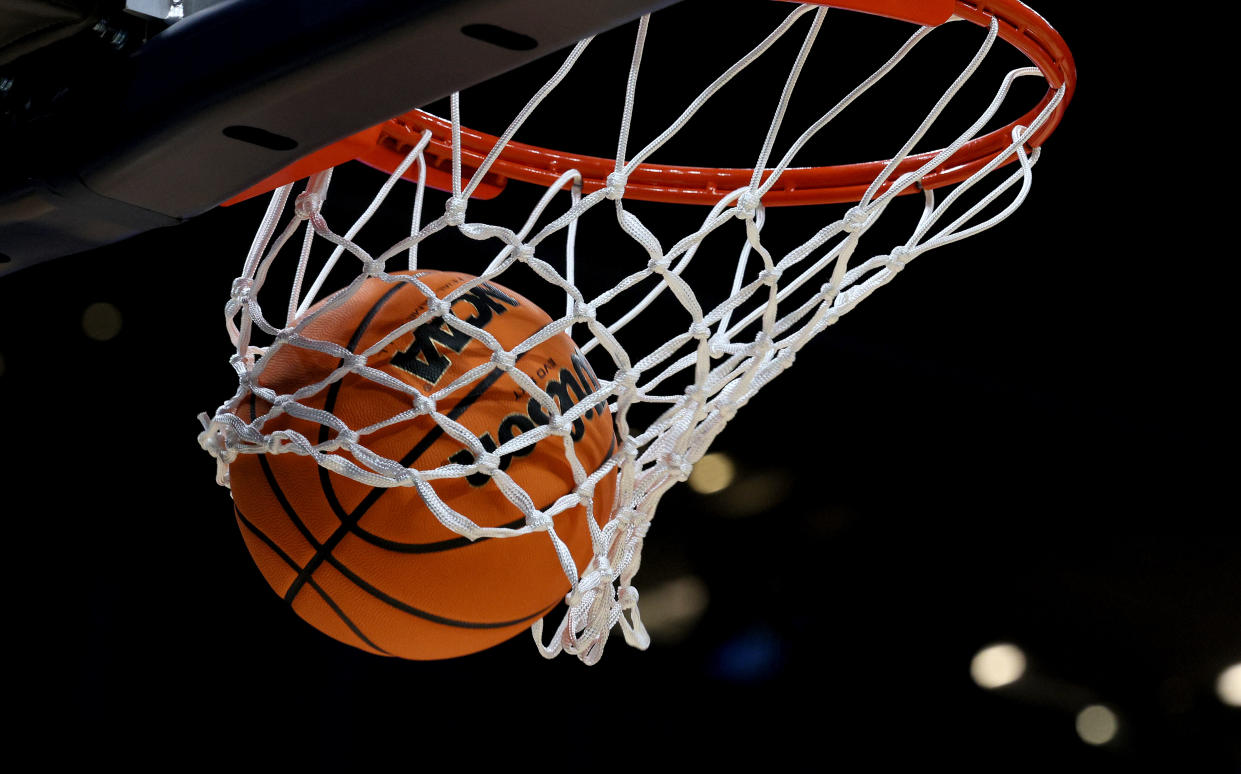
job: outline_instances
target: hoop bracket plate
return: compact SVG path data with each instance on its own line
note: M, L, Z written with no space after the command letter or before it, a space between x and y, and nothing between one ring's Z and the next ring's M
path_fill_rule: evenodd
M900 20L926 26L937 26L949 20L954 13L954 0L783 0L789 2L804 2L872 14Z

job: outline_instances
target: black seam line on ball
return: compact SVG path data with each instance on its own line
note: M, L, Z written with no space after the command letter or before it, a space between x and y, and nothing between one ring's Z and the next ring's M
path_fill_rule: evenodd
M356 513L347 513L336 495L328 470L319 465L318 474L321 488L330 507L342 526L349 524L356 526L361 517L387 488L373 488L358 506L363 511ZM383 295L371 308L351 338L347 348L351 353L357 347L379 311L403 285L399 285ZM462 415L501 374L496 368L470 394L449 413L449 418L455 420ZM401 461L402 466L408 467L443 435L443 430L437 424ZM324 410L332 414L342 383L338 381L332 384L325 399ZM327 440L327 426L320 426L319 443Z
M432 622L459 628L476 629L491 629L504 628L533 621L544 616L559 604L559 600L546 608L513 620L497 622L472 622L444 617L412 606L394 597L371 585L354 573L334 556L328 556L326 561L359 587L379 600L401 611Z
M293 569L299 569L299 566L294 559L285 552L269 537L264 533L240 511L239 507L234 503L235 514L242 523L244 527L260 540L282 560Z
M363 633L335 602L314 580L310 579L307 583L337 615L348 628L367 645L379 653L386 656L394 655L366 637Z
M482 538L474 540L464 537L424 543L404 543L383 538L355 525L353 532L357 537L370 544L396 553L409 554L427 554L456 549L472 544L480 543L491 538ZM527 519L523 516L494 528L516 529L525 525Z
M318 471L321 487L328 503L340 522L338 528L318 550L287 591L284 598L291 603L306 581L321 564L325 555L330 553L346 533L355 529L359 520L388 488L374 487L352 513L346 513L335 494L328 471L321 466ZM448 415L450 419L457 419L474 403L503 375L504 371L497 368L488 374ZM383 295L372 307L352 337L347 348L352 352L380 310L404 285L398 285ZM437 424L401 461L402 466L407 467L420 456L444 433ZM341 381L332 383L325 399L324 411L332 412L341 387ZM321 426L319 437L322 443L327 438L327 426Z
M312 547L317 550L321 547L320 543L301 518L285 495L276 478L274 471L271 467L266 454L258 454L257 458L269 487L288 518ZM251 417L256 415L256 405L255 396L251 393ZM291 562L292 566L299 569L297 565Z
M357 526L361 518L389 488L374 487L358 507L359 512L348 516L351 521L350 531L365 541L377 546L407 553L433 553L439 551L450 550L469 544L480 544L493 538L482 538L471 540L467 538L451 539L429 543L404 543L385 540ZM448 418L456 420L484 395L505 372L497 367L478 383L473 390L448 413ZM408 468L444 434L443 428L436 424L400 462L402 466ZM501 526L505 528L512 528L524 525L525 521L523 517ZM521 353L514 362L518 361L528 353Z
M290 587L285 596L286 600L291 602L300 590L303 584L332 552L346 534L351 531L362 517L379 499L388 488L374 486L355 510L347 514L340 510L335 510L338 505L333 497L333 507L341 523L329 538L318 549L315 555L300 572L298 577ZM481 381L453 410L448 416L454 420L476 402L504 372L497 368ZM407 467L431 446L443 431L438 425L433 431L428 432L409 454L399 462L402 466ZM320 468L321 474L326 474L325 470Z
M370 647L381 653L387 655L391 654L370 640L354 623L325 591L311 578L308 583L351 631ZM283 561L291 567L297 570L298 566L294 559L286 553L269 537L265 534L242 513L235 503L234 508L237 517L244 527L276 554Z
M402 283L396 285L383 294L372 306L357 328L346 346L347 350L351 353L358 347L363 336L379 312L388 301L406 285ZM319 465L318 470L320 485L325 498L332 510L343 523L344 510L335 493L326 469ZM330 414L334 414L335 405L343 383L343 378L329 385L324 404L323 410ZM321 424L317 441L322 444L328 440L329 427ZM345 363L343 358L337 367Z

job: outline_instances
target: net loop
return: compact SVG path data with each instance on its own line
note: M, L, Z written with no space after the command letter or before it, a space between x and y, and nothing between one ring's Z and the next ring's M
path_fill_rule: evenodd
M204 412L197 416L204 428L197 438L198 444L216 460L216 483L221 486L227 487L229 483L229 466L236 458L238 454L238 445L229 436L231 429L227 424L216 421Z
M619 588L618 601L621 612L618 621L627 644L639 650L646 650L651 645L651 637L643 623L638 605L639 598L637 589L632 586L626 585Z
M872 221L872 217L867 207L860 206L853 206L845 214L842 220L842 227L845 233L852 235L863 233L868 228Z
M738 189L735 215L738 219L747 220L752 220L761 204L761 194L754 186L742 189Z
M606 185L604 189L604 194L607 199L613 201L618 201L622 200L627 186L628 177L623 171L617 171L610 174L606 177Z
M319 192L307 190L303 192L296 197L295 202L295 214L298 219L306 220L315 218L319 216L325 198Z

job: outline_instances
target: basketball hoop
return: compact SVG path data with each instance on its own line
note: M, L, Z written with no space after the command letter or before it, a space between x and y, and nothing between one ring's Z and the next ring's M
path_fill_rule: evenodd
M498 137L463 127L456 94L447 120L417 109L321 150L238 196L232 202L277 189L225 309L239 389L205 423L200 442L218 461L218 480L226 485L237 455L298 455L323 470L376 489L412 487L439 524L468 540L514 538L547 531L565 576L567 609L549 643L543 642L541 617L531 626L544 656L566 651L594 664L616 625L636 648L648 646L633 582L647 530L662 494L685 477L737 411L786 368L806 344L924 253L995 227L1025 200L1042 144L1059 123L1075 84L1073 61L1062 39L1042 18L1015 0L934 3L858 0L838 4L921 24L878 69L796 135L781 157L774 154L795 84L827 16L826 6L796 6L764 40L729 67L647 146L631 154L629 137L649 16L639 22L626 86L615 159L607 159L519 143L513 139L531 113L582 58L590 41L582 41ZM882 79L949 17L983 28L977 52L888 160L839 166L796 166L809 140ZM733 78L795 29L803 36L773 114L746 117L769 125L764 140L748 169L651 164L648 160ZM605 403L614 423L617 444L608 459L585 469L567 439L563 442L572 471L555 497L531 498L516 478L498 474L503 459L572 435L571 426ZM518 275L560 298L564 310L518 344L500 342L455 304ZM489 445L459 418L436 409L456 393L499 371L513 379L531 398L531 430ZM426 388L392 377L380 355L431 323L463 347L485 347L492 356L446 386ZM365 349L320 333L329 318L361 293L375 293L379 282L397 293L416 285L420 307ZM914 150L999 41L1013 45L1032 62L1000 77L994 96L937 151ZM352 158L390 174L365 213L341 235L331 229L322 214L334 166ZM570 335L598 373L559 397L517 361L554 337ZM420 282L423 258L447 270L423 244L452 236L494 245L494 255L469 279L440 293ZM404 396L407 410L366 426L351 426L316 397L347 378ZM575 278L580 225L602 219L627 258L608 290L587 293ZM412 421L459 438L462 457L412 466L377 451L371 439ZM456 477L492 481L522 518L521 525L484 524L478 514L462 513L431 484ZM416 184L410 235L374 254L355 239L401 178ZM469 199L497 197L510 179L543 186L545 193L522 221L508 226L468 220ZM900 240L856 261L857 248L897 197L920 194L923 214ZM777 253L768 237L780 227L768 207L851 204L823 220L810 236ZM595 490L615 478L615 500L597 524L589 517L589 557L567 556L559 534L565 514L596 506ZM301 226L306 225L291 287L281 292L282 323L270 320L258 300L277 258ZM665 245L626 203L635 200L702 206L679 210L692 221L673 245ZM986 133L1017 79L1039 77L1049 85L1041 100L1014 121ZM301 352L338 360L301 384L273 387L264 370ZM359 269L347 287L320 297L328 276L347 251ZM637 319L658 318L662 342L650 347L629 336ZM443 215L421 223L426 188L448 191ZM307 177L292 218L279 228L294 181ZM335 245L326 261L311 261L316 237ZM711 252L710 282L694 279L705 261L690 264L703 251ZM734 237L727 271L718 242ZM290 418L325 429L314 439ZM563 255L548 246L563 239Z

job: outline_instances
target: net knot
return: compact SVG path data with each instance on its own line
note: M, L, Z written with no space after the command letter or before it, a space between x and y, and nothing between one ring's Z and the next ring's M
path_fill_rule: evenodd
M906 257L908 253L908 249L902 246L898 246L893 249L887 257L885 262L888 269L893 273L898 272L906 266L909 259Z
M675 453L670 453L664 456L664 464L673 474L680 483L687 480L692 472L693 466L683 455Z
M620 172L612 172L606 177L605 195L607 199L614 201L622 199L627 183L627 176Z
M434 317L447 318L451 312L451 304L439 298L429 298L427 303L428 310L431 311Z
M636 369L630 368L617 371L615 375L614 384L619 388L621 392L630 392L634 390L640 375Z
M567 436L571 428L571 423L567 422L561 414L558 413L553 416L551 416L547 425L551 434L559 436Z
M511 352L503 351L497 351L492 353L491 362L502 369L506 371L512 368L515 364L516 358Z
M573 314L574 318L574 322L585 324L596 320L596 310L594 305L575 301Z
M365 259L362 261L363 271L367 277L377 277L383 274L386 269L386 261L379 259Z
M639 510L632 508L628 508L619 512L614 518L618 525L626 531L639 538L644 538L648 532L650 524L650 518Z
M239 277L233 281L230 293L231 299L238 304L242 304L247 302L252 298L253 284L253 280L243 277Z
M616 577L618 574L606 555L603 555L594 557L594 561L596 566L597 576L601 580ZM600 583L597 585L601 586L604 584Z
M613 516L613 520L623 529L631 529L644 522L645 518L639 511L631 507L621 509Z
M445 210L446 221L448 225L455 227L461 226L465 221L465 215L467 204L467 199L462 196L452 196L446 201Z
M317 192L311 191L304 191L297 196L295 203L295 213L297 218L304 220L313 218L319 215L324 201L322 195Z
M637 589L630 585L623 585L618 588L617 601L619 606L624 609L632 609L637 606L639 599L639 594Z
M753 219L756 210L761 204L761 198L756 189L749 188L740 195L737 202L737 210L735 214L738 219Z
M517 250L517 258L520 262L528 264L535 256L535 248L533 245L522 243Z
M754 349L755 357L762 359L774 348L773 338L765 331L760 330L756 335L754 341Z
M249 389L251 383L250 376L251 370L255 364L256 354L256 348L252 347L247 347L245 351L234 354L229 357L229 362L238 375L242 387Z
M479 456L476 462L479 473L490 477L495 475L499 470L501 463L500 457L491 452L485 452Z
M594 485L589 483L584 483L574 488L573 493L578 499L580 505L589 501L593 501L595 497Z
M414 394L412 404L414 409L420 415L427 415L435 413L436 409L436 401L431 397L418 393Z
M846 233L853 234L862 232L869 225L871 217L865 208L861 206L854 206L845 213L843 220L843 228Z
M541 511L535 510L526 515L526 525L534 531L545 531L552 525L552 519Z
M666 256L662 255L657 258L653 258L648 261L647 268L649 271L662 273L662 272L666 271L670 264L670 259Z
M285 440L280 433L274 433L261 439L261 444L264 454L270 455L279 454L285 444Z
M783 270L777 267L774 267L769 269L765 269L758 274L758 279L768 286L775 287L783 274Z
M710 336L710 329L704 322L695 322L689 327L688 332L691 338L699 340L707 340Z

